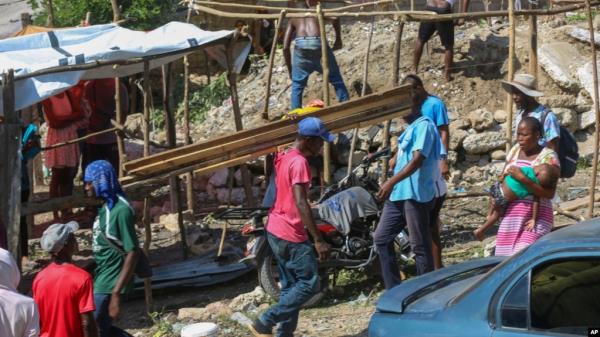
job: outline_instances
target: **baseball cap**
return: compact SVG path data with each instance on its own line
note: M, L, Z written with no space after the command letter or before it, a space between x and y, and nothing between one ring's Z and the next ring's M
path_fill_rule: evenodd
M313 117L308 117L301 120L298 124L298 131L299 135L303 136L316 137L321 137L324 141L331 142L335 141L335 137L329 133L323 122L319 118Z
M79 227L78 223L74 221L71 221L65 224L57 223L52 225L45 230L42 236L40 244L42 249L50 253L55 253L60 252L63 248L70 234L75 232Z

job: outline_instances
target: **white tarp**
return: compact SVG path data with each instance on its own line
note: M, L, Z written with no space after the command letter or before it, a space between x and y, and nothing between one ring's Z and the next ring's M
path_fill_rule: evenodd
M207 44L223 39L228 39L233 35L233 31L205 31L193 25L179 22L172 22L148 32L134 31L111 24L65 29L0 40L0 73L14 68L15 74L15 109L22 109L74 86L80 80L127 76L137 73L143 72L143 63L119 66L107 65L87 70L70 71L63 66L79 64L92 64L98 61L113 61L164 54L150 61L150 69L158 67L183 57L191 48ZM250 41L241 40L233 47L234 71L240 71L250 50ZM226 68L225 46L220 44L205 48L207 53ZM62 67L65 71L21 79L19 77L41 70ZM4 114L0 90L0 115Z

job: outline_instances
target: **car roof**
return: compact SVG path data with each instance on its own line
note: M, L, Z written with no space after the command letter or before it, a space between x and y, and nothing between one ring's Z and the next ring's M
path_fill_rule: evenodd
M550 244L568 241L574 241L584 243L600 244L600 218L596 218L564 227L548 234L540 238L535 244Z

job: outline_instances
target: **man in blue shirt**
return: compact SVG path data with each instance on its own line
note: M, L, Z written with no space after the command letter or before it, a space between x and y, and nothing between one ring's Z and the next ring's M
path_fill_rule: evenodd
M398 148L395 158L394 175L382 185L376 197L386 200L380 221L374 234L374 240L379 255L385 286L388 290L401 282L394 247L394 239L406 224L409 230L411 246L415 255L417 274L421 275L434 269L431 242L431 226L430 211L436 194L435 181L440 174L439 161L444 150L436 126L429 118L421 115L420 109L421 103L417 99L417 95L413 95L412 113L404 118L409 125L398 140Z
M410 74L405 77L402 83L413 85L415 104L421 107L420 111L422 115L428 117L436 126L445 150L439 161L441 174L436 177L435 182L436 193L430 215L432 222L431 232L432 238L432 251L434 262L434 268L438 269L442 267L442 250L440 232L440 220L439 215L445 199L447 191L447 186L446 181L449 177L449 167L446 154L449 148L450 133L449 132L449 120L446 106L440 98L429 93L425 89L422 80L414 74Z

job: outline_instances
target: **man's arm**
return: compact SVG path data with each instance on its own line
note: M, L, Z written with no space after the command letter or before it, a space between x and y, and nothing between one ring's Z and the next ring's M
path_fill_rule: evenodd
M446 152L450 151L449 146L450 135L449 132L449 126L447 125L442 125L438 127L438 132L439 132L442 143L446 150ZM445 158L440 161L440 168L442 176L446 179L448 179L450 174L449 173L449 167L448 163L447 158Z
M120 298L121 292L125 286L131 279L137 263L138 257L138 249L135 249L129 252L128 252L125 258L123 266L119 275L118 279L112 292L109 307L109 315L114 321L119 317L120 309Z
M382 200L384 200L388 198L394 186L401 181L413 174L417 170L421 167L425 159L425 158L418 149L417 151L413 151L413 157L409 163L405 166L397 174L393 176L384 183L377 194L377 197Z
M294 30L294 26L292 20L294 19L290 19L286 28L286 31L284 37L283 53L286 66L288 70L290 78L291 78L292 70L291 49L291 40L292 34Z
M339 18L336 18L332 20L332 24L335 32L335 41L332 49L334 50L338 50L342 49L343 46L341 34L341 24Z
M546 146L554 151L558 154L559 150L559 146L560 138L558 137L556 137L554 138L548 142L547 142Z
M80 314L81 321L83 332L83 336L86 337L98 337L98 329L93 315L93 311L92 311Z
M310 207L307 200L306 188L307 184L295 184L293 187L293 193L296 206L300 214L301 219L314 241L315 247L319 256L319 260L322 261L327 260L329 256L330 247L323 239L322 235L318 230L314 221Z

